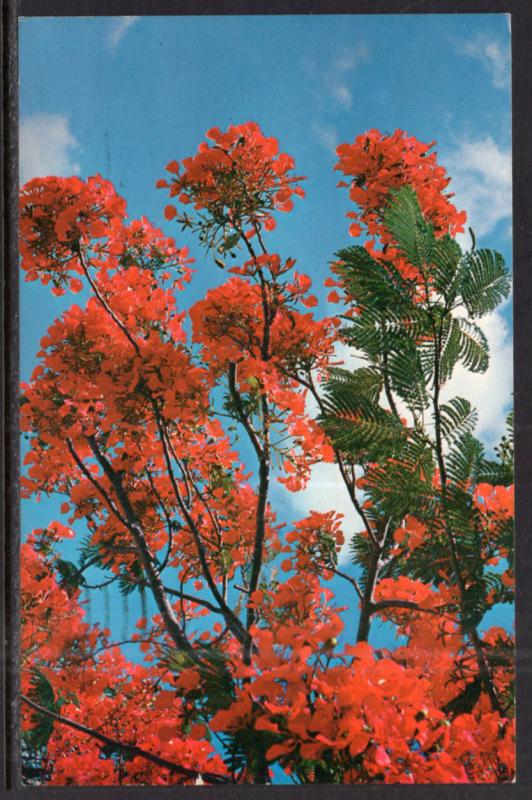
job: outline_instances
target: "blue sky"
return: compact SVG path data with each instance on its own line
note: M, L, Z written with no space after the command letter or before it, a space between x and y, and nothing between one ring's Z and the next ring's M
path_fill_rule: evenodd
M183 299L184 308L225 277L195 245L162 217L166 196L153 187L168 161L192 154L208 128L254 119L296 159L297 171L307 176L305 201L297 201L294 213L280 217L278 230L270 236L272 250L297 258L298 268L312 276L320 302L318 314L329 311L322 284L335 251L350 243L344 213L350 209L346 194L336 188L334 147L373 127L390 132L400 127L424 141L436 140L440 160L452 176L458 207L466 209L480 245L497 248L511 264L511 136L509 18L504 15L391 15L211 17L26 18L20 20L20 127L21 179L48 174L88 176L100 171L127 200L130 216L144 215L192 249L198 271ZM451 393L469 396L479 406L479 434L489 447L499 438L511 399L512 372L511 307L509 302L482 323L492 349L492 363L486 376L457 375ZM55 298L38 284L21 283L21 379L29 378L43 331L69 303L68 298ZM334 471L324 464L316 469L309 489L300 495L273 494L286 519L302 517L309 509L322 507L324 496L358 528ZM45 524L59 514L55 500L23 503L23 532Z

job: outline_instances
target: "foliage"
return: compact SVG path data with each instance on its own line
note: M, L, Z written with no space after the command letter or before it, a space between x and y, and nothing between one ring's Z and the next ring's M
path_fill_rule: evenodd
M292 160L252 122L209 131L195 156L166 165L170 177L157 182L171 197L164 216L192 233L228 276L188 309L183 307L182 290L192 277L191 255L144 218L127 222L125 202L103 178L36 178L22 187L20 211L22 267L28 279L50 284L55 295L83 291L82 304L68 308L44 335L31 381L22 387L21 425L29 440L22 495L61 494L69 527L58 521L31 533L22 547L22 672L24 753L41 764L41 781L55 784L269 783L276 764L296 783L426 783L507 782L513 778L513 639L503 628L478 629L487 611L513 599L513 439L510 430L491 459L475 437L476 411L466 398L440 395L458 365L471 372L486 371L489 348L479 321L509 293L509 278L501 255L484 249L462 251L455 238L466 221L446 192L448 177L430 147L398 130L389 137L373 130L338 148L338 165L357 210L349 213L351 236L367 235L364 245L340 248L326 282L339 314L319 320L310 277L266 245L278 212L291 212L294 196L304 197ZM275 514L273 479L293 493L305 489L314 464L332 463L360 520L360 531L350 531L325 494L319 509L285 527ZM155 614L144 613L129 636L139 655L131 661L109 630L87 622L81 592L89 590L88 569L97 570L99 586L149 599ZM371 628L377 616L394 626L402 644L386 650L371 646ZM350 583L351 603L341 608L330 586L333 578ZM336 346L350 349L364 364L353 371L337 363ZM77 564L60 555L62 538L74 539L80 553Z

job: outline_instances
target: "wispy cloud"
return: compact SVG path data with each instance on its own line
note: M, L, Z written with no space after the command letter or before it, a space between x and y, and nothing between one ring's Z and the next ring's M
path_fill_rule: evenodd
M358 43L351 48L345 50L338 54L324 73L324 79L326 86L335 102L346 109L351 108L353 96L352 93L352 74L360 64L366 62L369 58L369 51L367 47L364 43Z
M474 140L462 140L454 151L442 156L442 160L449 172L453 176L450 187L455 193L454 201L457 207L467 209L468 223L474 230L477 235L484 235L492 232L501 221L510 219L512 214L512 175L511 150L500 146L490 137Z
M334 106L349 110L353 100L353 74L361 64L369 60L370 54L367 45L361 41L341 50L325 59L317 57L307 59L302 63L311 80L311 85L317 106L322 111L331 111L331 99Z
M316 122L311 125L312 132L320 144L328 151L334 154L339 141L338 132L335 126L324 123Z
M123 16L113 20L109 27L107 41L110 50L115 50L131 26L135 24L140 18L140 16Z
M19 137L19 168L20 182L24 183L31 178L52 175L68 176L80 173L80 165L76 158L76 154L80 147L70 128L68 117L61 114L42 113L26 117L20 122Z
M494 40L485 35L481 34L471 40L466 42L462 42L457 48L459 53L475 59L481 63L489 74L493 84L496 88L503 89L508 88L510 81L510 49L509 44Z
M330 88L332 96L335 100L335 101L346 109L350 109L352 105L352 92L350 87L343 82L331 81L331 85Z
M310 79L309 83L314 100L314 104L317 114L316 119L311 128L314 138L329 152L334 152L338 141L338 132L336 126L330 122L330 115L343 110L348 110L352 107L354 86L354 74L361 64L368 61L370 57L370 53L366 43L358 42L351 46L329 55L328 59L311 58L304 61L303 65Z
M333 68L340 73L347 73L353 71L359 64L368 60L369 56L369 50L366 44L359 42L351 48L346 49L337 55L333 62Z

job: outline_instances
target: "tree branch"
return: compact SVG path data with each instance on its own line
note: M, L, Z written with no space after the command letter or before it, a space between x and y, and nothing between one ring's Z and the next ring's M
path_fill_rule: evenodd
M34 710L51 718L60 723L101 742L107 746L129 754L133 757L140 757L178 774L191 778L201 778L213 784L223 784L231 782L225 776L209 772L200 772L177 764L147 751L135 745L129 745L112 738L96 730L50 710L38 704L26 696L21 694L22 701Z
M167 630L177 647L186 651L190 654L194 654L194 650L186 638L165 593L157 566L155 557L148 544L144 532L123 485L121 479L105 456L98 447L94 436L89 436L87 440L92 451L106 476L112 485L117 498L124 513L127 527L131 533L137 546L150 588L165 624Z
M167 593L173 596L187 600L204 607L208 609L212 612L223 616L224 614L223 610L212 603L197 596L194 596L184 592L165 586L164 588Z
M166 567L171 553L173 542L173 533L172 522L165 504L155 486L150 470L146 469L147 476L151 487L163 512L165 518L168 535L168 544L166 553L159 567L159 572L162 573Z
M466 607L466 588L460 567L457 547L454 535L448 521L447 473L443 451L443 439L439 404L440 386L440 374L441 340L443 319L438 332L433 316L431 318L434 340L434 381L433 406L437 460L440 473L441 500L445 535L448 543L452 567L456 580L460 598L462 632L469 637L474 648L482 685L488 696L493 710L501 713L501 706L496 688L491 676L489 665L484 654L476 626L467 622Z
M363 598L363 593L356 579L355 578L340 570L335 567L328 566L325 564L321 564L320 566L329 571L334 573L334 574L350 583L353 587L361 602Z
M97 299L102 306L132 345L139 356L140 354L140 349L138 344L125 326L111 308L101 293L97 285L90 274L84 258L80 244L78 241L76 249L72 248L78 257L85 275Z
M66 441L68 449L79 468L85 476L103 498L113 513L124 527L128 528L128 523L116 507L110 496L94 477L85 465L74 449L71 439L67 437Z
M382 610L397 608L402 609L411 610L417 612L427 613L444 618L455 619L450 615L446 614L437 608L425 608L412 601L389 599L391 600L383 600L375 603L371 603L371 613L377 613Z
M243 643L247 641L249 635L238 618L229 607L218 589L210 571L207 558L201 537L193 518L185 504L173 471L168 445L166 429L156 404L152 398L152 402L162 448L171 483L177 502L194 538L203 574L215 599L216 599L229 627L237 639Z
M239 420L244 427L259 459L264 455L256 433L251 425L243 407L241 396L236 386L236 375L237 365L233 362L229 362L228 367L228 384L230 393L236 408Z

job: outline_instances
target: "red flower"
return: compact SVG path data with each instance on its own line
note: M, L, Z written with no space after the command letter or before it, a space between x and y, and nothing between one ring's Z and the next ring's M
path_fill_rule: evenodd
M272 210L289 211L293 208L292 196L297 195L303 197L304 193L299 184L303 177L290 174L294 167L294 160L286 154L280 152L276 138L264 136L258 124L253 121L239 125L232 125L225 133L216 127L210 129L206 134L213 144L202 141L195 156L184 159L181 164L173 160L166 169L177 177L171 178L170 195L183 203L193 203L196 210L206 209L223 224L240 233L245 228L250 235L257 229L273 230L276 224L272 214ZM170 220L176 213L173 206L166 206L165 217Z

